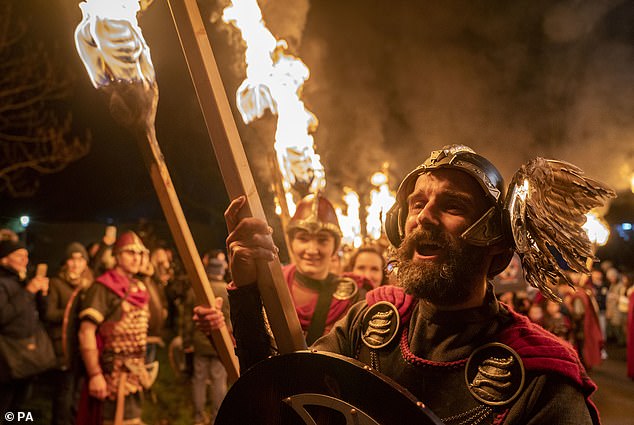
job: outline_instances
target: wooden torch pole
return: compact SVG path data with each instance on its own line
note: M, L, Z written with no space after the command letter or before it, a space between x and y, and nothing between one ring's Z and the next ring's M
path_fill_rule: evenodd
M198 302L204 305L214 305L215 298L178 198L157 139L154 122L158 93L157 86L147 87L140 83L127 83L117 82L103 89L110 97L110 109L116 121L127 128L134 134L173 238ZM239 364L235 352L232 339L226 327L212 332L212 338L219 356L227 371L229 380L233 382L239 378Z
M247 201L242 211L244 217L251 216L267 221L266 219L232 113L196 0L167 0L196 91L206 125L228 194L231 200L245 194ZM305 340L278 260L268 262L264 261L258 262L258 287L277 346L281 353L288 353L306 348Z

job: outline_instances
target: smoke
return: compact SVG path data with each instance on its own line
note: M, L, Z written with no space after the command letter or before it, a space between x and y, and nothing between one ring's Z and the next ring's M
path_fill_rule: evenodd
M392 161L394 173L401 177L424 159L431 150L449 143L465 143L491 159L508 179L522 163L538 155L567 160L580 166L590 175L605 181L619 189L627 186L627 178L634 169L634 125L630 117L634 108L634 31L631 26L634 10L632 2L559 1L513 2L500 1L476 2L466 0L445 2L313 2L300 54L311 70L312 76L305 86L305 100L321 121L315 141L324 161L330 184L354 184L367 178L386 160Z
M316 148L326 169L329 193L337 199L344 184L362 192L369 190L368 178L388 160L395 178L392 187L412 168L424 160L430 151L450 143L464 143L493 161L508 180L521 164L537 156L572 161L588 174L620 190L628 186L629 176L634 170L634 72L634 3L621 0L602 1L582 0L516 2L459 0L443 2L415 2L404 0L381 2L352 0L336 2L313 2L309 5L305 0L259 2L267 25L278 38L287 38L292 50L308 65L312 74L304 87L303 100L321 122L315 135Z

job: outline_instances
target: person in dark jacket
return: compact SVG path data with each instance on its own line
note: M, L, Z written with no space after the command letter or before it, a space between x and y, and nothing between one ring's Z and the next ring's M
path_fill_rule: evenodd
M0 336L21 339L34 335L37 327L46 307L46 295L48 291L49 281L47 277L35 277L27 281L27 267L29 260L29 254L24 244L16 240L9 239L0 241ZM0 356L0 412L17 411L27 398L29 393L32 378L18 379L12 379L6 375L9 369L5 359Z
M65 353L63 344L70 344L70 341L63 341L64 325L68 331L76 318L71 316L70 303L79 299L83 292L93 282L93 276L88 266L88 254L82 243L74 242L67 245L63 264L58 274L50 280L50 284L46 314L47 329L52 340L58 362L56 370L51 375L55 383L55 389L52 402L52 423L56 425L69 425L74 423L75 410L78 400L79 365L76 358L71 358L70 353ZM80 347L74 347L78 354ZM67 334L67 339L75 337ZM71 348L67 345L67 350Z
M194 407L194 425L213 425L218 411L227 391L227 372L221 361L215 348L209 339L200 330L196 329L192 320L195 303L194 291L190 287L184 304L183 323L183 345L185 352L193 355L192 395ZM221 309L226 324L230 326L229 315L229 303L227 297L226 283L223 279L228 265L216 256L213 252L203 257L203 263L213 292L216 297L216 306ZM207 389L209 385L209 399L211 406L209 413L204 412L208 400ZM221 303L218 298L222 299Z

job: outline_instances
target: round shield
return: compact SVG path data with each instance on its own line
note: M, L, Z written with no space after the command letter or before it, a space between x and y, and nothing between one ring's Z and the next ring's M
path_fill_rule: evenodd
M276 356L256 364L241 375L226 396L216 419L216 424L280 424L284 425L307 424L318 424L399 425L406 424L441 425L441 421L408 391L390 379L380 374L361 362L336 354L321 352L300 351L294 353Z

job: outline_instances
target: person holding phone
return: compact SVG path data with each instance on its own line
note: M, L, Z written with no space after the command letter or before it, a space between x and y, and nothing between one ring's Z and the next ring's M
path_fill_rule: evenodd
M29 254L24 244L18 240L8 239L0 241L0 335L14 339L24 339L34 335L46 308L46 298L44 294L48 291L49 279L45 276L36 276L27 281L27 268L29 261ZM32 377L21 379L14 379L8 376L9 370L8 362L0 353L0 412L17 411L25 401L31 385Z

